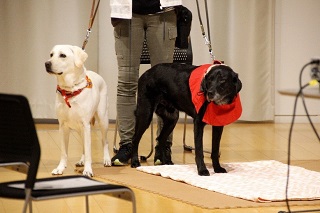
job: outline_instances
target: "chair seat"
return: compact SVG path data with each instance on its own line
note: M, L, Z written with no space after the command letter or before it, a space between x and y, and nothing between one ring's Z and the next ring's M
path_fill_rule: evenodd
M32 200L43 200L79 196L85 196L86 212L89 212L89 195L100 194L109 194L121 199L131 200L132 206L132 211L136 213L136 204L134 192L129 188L125 186L104 183L81 175L61 176L56 176L48 178L37 179L37 175L40 159L41 151L36 129L28 100L25 96L20 95L4 94L0 94L0 167L5 167L21 172L26 173L24 180L18 181L0 182L0 197L18 199L24 199L24 204L22 212L26 213L28 208L30 213L32 213ZM128 198L127 194L131 195Z
M124 186L104 183L84 176L74 175L72 176L60 176L47 178L37 179L35 186L31 194L33 200L41 200L54 198L87 195L99 194L104 193L109 193L123 191L126 189L131 190ZM0 197L3 197L19 199L25 199L25 194L24 181L12 181L10 182L0 183Z

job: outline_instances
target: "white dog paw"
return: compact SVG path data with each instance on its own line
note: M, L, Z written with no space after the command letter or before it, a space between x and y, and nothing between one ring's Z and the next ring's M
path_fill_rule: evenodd
M62 175L64 170L64 169L57 168L55 169L50 173L53 175Z
M84 167L84 165L85 159L84 161L85 157L84 154L82 154L80 160L74 165L77 167Z
M92 170L84 170L83 173L83 175L91 178L92 176L93 178L93 174Z
M104 162L104 166L107 167L111 166L111 160L109 159L105 159Z
M77 167L83 167L84 166L84 162L83 161L79 161L74 165Z

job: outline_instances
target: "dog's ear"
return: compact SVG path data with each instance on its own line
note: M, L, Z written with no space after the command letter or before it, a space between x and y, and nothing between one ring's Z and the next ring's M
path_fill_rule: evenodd
M236 86L236 90L238 94L242 88L242 83L238 77L238 74L235 74L237 75L233 78L235 79L233 80Z
M77 46L73 46L72 49L74 53L75 59L74 58L75 62L75 65L80 68L81 67L82 67L88 56L88 54L83 50L79 47Z
M200 92L206 92L207 91L206 84L206 80L205 76L204 76L201 82L200 87Z

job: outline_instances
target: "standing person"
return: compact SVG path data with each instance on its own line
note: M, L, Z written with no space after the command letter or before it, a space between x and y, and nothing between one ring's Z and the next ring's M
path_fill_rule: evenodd
M115 156L111 159L112 165L116 166L127 165L131 158L132 142L132 138L134 134L135 120L134 111L136 107L136 94L139 75L140 59L145 35L147 41L150 58L151 66L161 63L172 63L175 44L175 40L177 35L176 22L176 14L173 6L176 5L177 0L161 0L161 4L166 3L166 7L162 7L159 0L132 0L132 16L128 19L112 18L112 24L114 27L115 49L118 65L117 105L117 112L118 128L120 137L119 150ZM166 151L167 159L171 159L172 133L168 139L166 146ZM162 164L159 159L160 155L156 144L155 151L155 156L154 160L155 164ZM158 122L157 134L158 136L163 124L159 117ZM128 5L121 10L117 10L122 12L128 10ZM175 3L170 5L170 1Z

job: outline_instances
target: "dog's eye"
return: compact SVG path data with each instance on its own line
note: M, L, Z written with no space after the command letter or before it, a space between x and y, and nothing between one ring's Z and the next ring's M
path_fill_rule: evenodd
M66 56L67 55L63 54L58 55L62 58L66 58Z
M51 52L50 57L53 57L53 53L52 54Z

